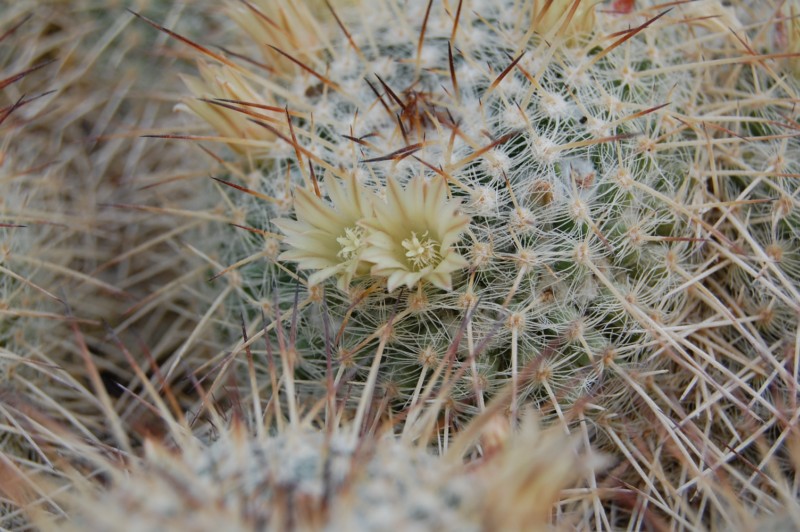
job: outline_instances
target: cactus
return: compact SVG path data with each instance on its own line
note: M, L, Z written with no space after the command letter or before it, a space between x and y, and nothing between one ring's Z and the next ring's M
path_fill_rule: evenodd
M566 526L579 508L580 497L561 505L557 520L551 513L561 491L602 466L602 461L557 427L543 431L534 417L526 414L521 429L512 434L493 412L476 419L466 433L472 436L458 439L439 456L390 433L379 435L358 435L349 425L336 426L336 411L322 431L294 422L265 431L263 426L251 432L235 417L229 423L217 417L213 439L190 435L184 420L162 409L170 443L147 440L143 456L120 462L87 449L83 457L103 473L104 482L77 477L73 493L55 493L52 500L64 510L67 517L33 513L33 523L43 530L75 530L192 528L198 530L335 530L383 530L388 525L418 530L479 530L500 527L506 530L549 530L555 521ZM461 455L473 449L477 434L487 452L481 463L464 462ZM30 483L46 494L53 491L53 482L33 479ZM12 498L25 499L25 491L9 489Z
M275 199L286 195L286 178L304 188L296 192L297 222L289 222L280 201L248 203L250 223L271 236L250 255L254 260L276 232L288 234L285 253L241 268L249 291L269 300L271 292L293 294L296 276L282 271L296 261L303 302L324 289L327 306L337 325L346 322L338 346L344 359L364 360L378 343L375 333L396 312L388 347L396 352L381 373L398 377L399 404L409 399L422 372L415 346L421 342L442 354L469 313L468 335L455 364L469 363L462 406L473 409L494 386L557 344L552 375L527 392L544 398L565 384L577 391L590 389L603 372L603 357L614 351L618 363L638 363L648 342L658 341L683 307L685 298L661 300L695 271L696 225L680 206L697 191L683 171L690 150L678 150L663 160L648 151L664 127L663 119L687 97L665 83L666 75L647 75L645 66L652 63L642 45L602 57L586 28L564 24L572 31L560 31L552 15L528 7L491 6L458 19L436 4L426 18L391 4L370 25L326 36L323 48L276 50L290 62L281 78L262 79L221 64L214 71L229 94L209 89L203 92L206 118L212 112L234 125L244 138L226 138L228 145L248 145L257 165L247 184ZM344 214L355 193L342 197L341 187L388 199L364 200L363 212ZM296 329L313 345L319 335L319 319ZM435 231L447 219L463 220L445 237ZM642 73L624 84L614 77L619 69ZM337 277L337 286L318 284L329 276ZM269 17L253 5L238 8ZM490 374L485 387L477 385L482 372ZM281 111L250 111L270 104ZM446 193L424 193L446 184ZM406 212L416 202L426 210ZM487 344L480 354L473 349L482 342ZM446 274L430 269L446 265ZM319 304L305 307L318 314ZM449 213L457 205L462 214Z
M566 406L604 378L608 364L637 367L653 344L670 341L669 327L681 319L687 297L678 287L695 276L702 264L697 250L706 230L686 207L700 194L698 181L688 177L692 146L671 148L657 139L677 123L672 117L694 102L688 74L670 72L684 57L651 58L653 50L676 39L672 25L651 35L632 31L622 52L603 51L587 20L611 27L621 23L618 17L584 14L569 25L570 3L556 3L546 12L535 4L515 7L501 2L456 15L444 5L433 5L427 14L391 3L363 27L351 17L305 48L272 50L292 62L269 80L225 64L215 66L216 78L229 93L208 89L200 94L207 110L238 126L239 139L223 128L226 144L247 147L257 166L246 184L274 201L245 201L249 223L269 235L241 270L249 291L269 300L272 294L292 294L298 284L306 313L297 330L304 343L321 347L319 292L323 291L328 311L340 329L339 358L364 366L393 314L382 378L391 381L400 407L409 400L425 372L418 355L429 348L441 357L454 340L461 323L467 323L466 341L460 344L455 367L465 366L456 411L475 412L500 382L518 379L519 368L540 359L539 381L517 395ZM371 198L360 213L348 213L341 227L329 217L344 215L348 199L337 200L341 188L359 187ZM289 222L279 197L285 197L287 180L296 184L296 222ZM445 243L430 224L436 215L461 220ZM283 255L260 260L265 246L282 230L287 236ZM447 274L428 278L428 266L447 264ZM446 194L419 192L447 184ZM315 360L304 359L309 375L315 375ZM270 16L249 3L254 17ZM318 284L331 275L338 285ZM446 214L456 204L462 214ZM431 255L424 262L414 253ZM416 202L421 211L407 212Z
M747 55L773 51L748 48L748 37L760 45L770 18L744 24L750 5L724 6L718 2L694 2L668 9L646 2L613 2L608 10L578 2L497 2L382 4L382 8L332 5L324 28L302 16L290 21L288 4L246 3L230 7L239 21L249 13L247 35L258 25L275 29L269 48L243 39L236 51L253 62L260 52L268 68L257 69L206 53L200 66L205 82L192 78L190 106L220 133L217 140L245 156L246 171L219 179L233 188L230 198L244 214L231 221L250 230L228 250L244 300L224 322L237 327L243 311L252 333L260 329L260 308L294 324L290 351L300 387L312 397L323 395L327 351L341 367L337 376L374 399L385 416L402 412L446 371L449 379L446 422L457 428L483 409L486 400L508 381L515 390L511 411L530 401L549 418L586 419L598 441L629 458L637 428L653 428L654 440L682 446L668 419L686 415L668 396L687 397L698 380L739 409L736 394L770 407L749 384L733 395L724 390L731 376L717 358L719 346L708 346L720 315L751 344L765 341L748 323L756 312L773 318L773 335L793 330L796 324L793 234L788 221L797 195L790 168L783 177L766 160L779 149L787 162L796 143L788 117L797 80L775 73L769 54L758 62ZM766 254L753 266L735 242L760 237L789 270L775 282L765 280ZM768 194L743 203L758 223L718 224L742 193ZM457 206L458 231L443 241L433 230L434 217ZM733 317L723 311L728 293L751 292L755 300ZM697 475L701 452L694 447L676 459L677 469ZM675 519L683 500L665 494L659 509ZM713 433L710 443L727 468L723 440ZM429 276L447 257L454 257L444 276ZM792 207L784 216L768 212L781 200ZM412 190L434 190L445 184L448 193L415 195ZM356 214L347 198L365 195ZM755 351L743 347L742 360L754 360ZM731 420L708 419L718 430ZM532 371L534 379L521 379L522 370ZM294 188L294 215L287 207ZM753 285L768 283L769 294ZM275 244L285 234L280 255Z

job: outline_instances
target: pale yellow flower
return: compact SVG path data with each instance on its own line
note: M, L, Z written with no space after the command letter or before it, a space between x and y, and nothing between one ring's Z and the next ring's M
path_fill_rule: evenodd
M403 285L411 289L423 279L444 290L450 290L452 285L451 273L467 267L468 261L458 253L454 247L469 222L469 217L458 212L458 202L448 200L446 184L443 179L437 178L430 182L421 177L412 178L404 190L395 179L390 177L387 181L387 203L376 206L374 216L360 224L369 231L366 241L367 246L361 255L361 260L372 263L371 275L387 278L387 287L390 292Z
M201 77L181 76L184 82L196 98L184 100L183 105L214 128L220 136L231 140L227 144L233 150L240 153L246 153L251 150L245 142L249 140L261 140L270 141L274 139L274 135L264 128L250 121L245 113L204 101L199 99L215 99L258 104L274 104L274 101L268 100L251 86L244 76L225 65L214 65L201 62L197 65ZM243 104L226 104L224 101L220 103L248 109Z
M548 34L558 30L571 11L575 0L554 0L547 8L547 1L541 0L534 20L537 20L536 30L542 34ZM565 31L565 36L572 36L576 34L591 32L595 21L595 0L582 0L578 5Z
M279 256L280 260L295 261L300 269L318 270L308 278L309 285L315 285L330 277L336 277L338 289L345 290L355 276L367 275L371 266L360 259L365 246L366 230L357 223L372 213L373 195L353 177L347 177L342 183L331 177L326 182L332 205L304 188L298 188L295 193L294 206L297 220L279 219L274 222L286 235L284 241L290 248Z
M252 38L252 42L259 46L264 61L276 70L278 74L295 72L296 64L274 50L274 46L304 62L313 65L318 58L319 51L325 47L327 34L330 27L330 11L323 0L318 0L299 2L291 0L249 0L249 3L240 2L230 3L227 10L232 20ZM338 8L341 2L335 2Z

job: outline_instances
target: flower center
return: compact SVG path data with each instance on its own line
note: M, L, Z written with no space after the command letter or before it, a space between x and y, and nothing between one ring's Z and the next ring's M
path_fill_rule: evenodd
M402 246L407 250L405 255L417 270L429 265L438 259L438 253L436 250L437 242L429 238L427 230L419 239L414 231L411 237L402 241Z
M345 228L344 235L336 239L341 247L340 251L339 251L336 256L346 261L356 259L364 243L364 230L359 227Z

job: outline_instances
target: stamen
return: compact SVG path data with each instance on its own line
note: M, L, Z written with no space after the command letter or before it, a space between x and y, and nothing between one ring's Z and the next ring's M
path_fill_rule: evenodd
M345 229L345 235L336 239L341 247L340 251L337 253L337 257L347 261L356 259L364 244L363 233L365 232L359 227L351 227Z
M429 238L427 230L422 236L422 241L413 231L411 238L402 241L402 245L407 251L405 255L417 270L426 267L438 259L438 253L436 250L437 242Z

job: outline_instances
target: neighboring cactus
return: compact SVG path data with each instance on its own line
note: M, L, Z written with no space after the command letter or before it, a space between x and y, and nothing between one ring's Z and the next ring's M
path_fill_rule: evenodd
M164 419L171 427L172 444L147 441L144 456L117 463L89 450L85 455L103 475L101 482L77 477L72 494L55 494L52 499L65 511L67 518L32 511L33 521L42 530L159 530L164 529L227 530L383 530L390 527L406 530L533 530L565 529L579 518L581 496L562 502L557 513L553 511L565 488L578 484L603 463L557 426L544 432L530 415L513 435L489 413L467 427L472 439L480 434L486 457L478 462L464 462L461 456L477 443L461 437L442 457L390 434L356 436L349 427L303 428L293 423L267 435L260 427L253 435L236 419L227 427L218 425L212 442L188 435L182 423L168 415ZM14 500L25 501L25 491L8 487L5 492ZM49 482L33 480L29 483L45 493L53 490Z
M468 477L462 480L425 452L388 440L361 443L357 448L347 435L334 435L328 441L324 433L300 430L258 440L235 430L207 448L197 443L178 452L151 446L143 460L131 472L121 471L114 475L111 490L94 498L80 501L82 508L73 510L73 530L102 530L176 529L209 530L384 530L388 527L406 530L480 530L476 500Z

